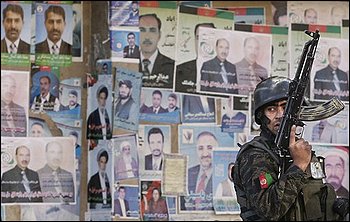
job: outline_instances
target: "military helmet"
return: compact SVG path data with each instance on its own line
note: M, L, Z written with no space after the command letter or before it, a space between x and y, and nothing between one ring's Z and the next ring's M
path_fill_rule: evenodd
M274 76L264 80L257 84L257 85L254 92L254 107L255 121L261 126L261 122L257 115L261 108L272 102L277 101L283 99L287 99L288 97L289 83L292 81L286 77Z

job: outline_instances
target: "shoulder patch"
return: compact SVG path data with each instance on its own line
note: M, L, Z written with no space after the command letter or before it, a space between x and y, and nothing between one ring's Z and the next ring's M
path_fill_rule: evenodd
M261 173L259 177L260 186L262 189L266 189L267 188L271 185L273 180L271 174L269 173Z

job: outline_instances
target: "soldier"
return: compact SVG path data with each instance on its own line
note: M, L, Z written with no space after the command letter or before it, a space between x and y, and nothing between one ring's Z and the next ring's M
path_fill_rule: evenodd
M261 127L261 134L242 146L235 162L233 180L241 210L241 216L243 220L263 220L267 221L274 220L284 220L288 221L303 220L313 220L322 219L326 209L330 209L331 214L332 205L330 206L323 205L324 209L321 206L322 204L319 197L313 199L309 197L316 202L301 202L308 194L300 192L307 189L316 191L321 194L320 187L324 186L320 178L320 185L316 187L315 183L307 169L310 164L312 157L312 146L302 138L298 139L295 138L296 126L291 127L289 150L292 162L285 167L286 171L280 172L282 158L280 159L274 140L279 128L287 101L290 80L284 77L278 77L274 76L262 81L257 86L254 92L255 112L256 121ZM330 189L326 191L331 195L335 191Z

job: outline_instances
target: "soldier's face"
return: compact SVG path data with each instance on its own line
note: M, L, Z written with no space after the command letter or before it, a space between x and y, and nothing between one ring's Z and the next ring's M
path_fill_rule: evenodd
M216 49L217 57L218 57L220 61L222 61L226 60L227 57L229 52L229 43L225 40L219 40L217 47L216 45Z
M5 30L6 36L11 42L15 42L18 38L19 39L21 31L23 27L23 21L21 15L11 11L8 11L6 14L5 18L3 21L4 28Z
M341 54L339 50L335 48L331 49L329 54L328 56L329 64L333 69L337 69L340 64L341 60Z
M268 106L264 109L264 113L266 117L270 120L269 124L267 124L268 129L273 133L276 135L278 131L280 125L287 101L286 100L282 100L284 101L276 102Z
M157 134L151 134L149 138L149 145L151 152L153 156L161 156L161 155L163 151L163 138L161 134L159 133L155 133Z
M156 51L158 42L160 39L161 34L159 29L158 28L158 24L156 19L150 16L145 16L147 17L142 17L139 22L140 35L141 51L144 55L151 55Z
M20 168L24 170L25 169L28 167L30 160L30 153L29 149L25 147L22 147L18 149L17 152L16 158L17 164Z
M340 157L338 156L333 155L331 156L327 156L327 158L325 158L325 165L326 177L327 183L329 183L336 189L337 189L341 186L342 180L344 176L344 163Z
M12 102L16 91L16 84L15 80L10 77L4 77L6 78L2 78L1 85L1 101L2 99L5 103L9 103Z
M210 135L203 135L198 139L197 144L197 154L201 165L204 169L208 169L211 168L212 164L212 152L213 148L218 146L218 144L215 138L214 138Z
M59 167L60 167L63 155L63 151L61 145L57 143L53 143L51 144L50 144L47 150L46 155L48 164L52 169L56 169Z
M45 25L47 32L48 37L51 41L55 43L59 41L64 31L65 25L65 21L63 17L61 15L53 13L54 12L49 12L47 18L46 22L45 20Z

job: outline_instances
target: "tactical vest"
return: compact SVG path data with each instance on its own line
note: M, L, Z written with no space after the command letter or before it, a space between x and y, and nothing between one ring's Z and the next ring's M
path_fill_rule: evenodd
M292 206L284 216L279 220L286 221L339 221L345 219L333 210L333 206L337 199L335 190L330 184L324 183L322 179L315 179L310 177L308 182L301 190L296 200ZM253 140L243 145L237 155L236 162L240 159L241 154L250 148L257 148L265 151L277 162L281 170L282 158L271 150L267 148L268 146L264 138L260 136L257 140ZM241 202L248 203L245 193L238 189L236 189L237 195L241 198ZM252 220L255 218L261 218L252 210L248 210L243 214L251 216ZM318 160L314 154L311 162L318 161ZM310 164L307 170L311 173ZM246 209L250 206L240 206ZM239 179L234 175L234 180ZM233 169L237 172L240 171L237 169ZM286 166L287 169L290 166Z

